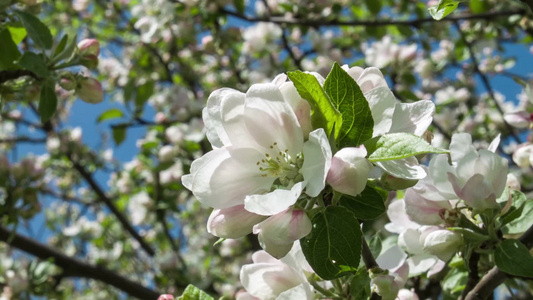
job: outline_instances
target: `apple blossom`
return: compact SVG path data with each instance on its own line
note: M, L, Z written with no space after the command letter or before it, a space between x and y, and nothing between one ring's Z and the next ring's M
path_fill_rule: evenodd
M444 261L448 261L460 248L463 244L463 239L461 234L447 230L437 230L432 232L427 235L424 241L424 250Z
M102 102L104 97L102 87L99 81L93 78L82 77L77 80L76 95L82 100L88 103L98 103Z

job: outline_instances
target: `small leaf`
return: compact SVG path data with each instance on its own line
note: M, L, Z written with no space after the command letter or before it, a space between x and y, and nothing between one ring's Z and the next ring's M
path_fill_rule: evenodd
M23 11L15 10L15 14L19 17L27 31L27 33L36 45L44 49L50 49L53 43L53 39L49 28L36 17Z
M69 41L68 42L68 37L69 36L65 35L60 42L51 61L52 61L52 65L64 59L70 59L74 53L75 48L76 50L77 40L77 36L75 36ZM59 50L64 40L67 40L66 44L62 50Z
M143 84L137 88L137 92L135 100L136 111L137 113L141 113L143 109L143 107L147 100L152 96L154 89L154 85L155 85L153 81L147 81L147 82Z
M244 14L245 10L245 4L244 0L234 0L234 5L238 13L243 14Z
M526 197L522 192L515 190L509 189L511 193L511 206L505 214L500 217L500 226L503 226L521 217L525 206L528 201ZM507 188L504 192L506 195Z
M362 246L362 232L358 221L352 213L345 208L330 206L322 212L315 215L312 220L313 227L310 234L300 240L303 252L307 260L317 275L327 280L337 278L347 274L355 272L359 264Z
M348 195L342 195L340 199L340 205L349 209L353 213L355 217L366 220L375 219L384 213L386 209L384 203L384 199L381 194L372 187L367 185L361 194L355 197Z
M519 241L514 239L508 239L499 244L494 254L495 265L502 271L511 275L527 277L533 277L533 258L526 246Z
M126 136L126 127L124 126L116 126L112 128L113 137L114 143L115 141L116 146L118 146L125 140Z
M368 160L372 162L386 161L391 160L401 159L417 155L430 153L445 154L450 152L444 149L438 148L431 145L421 138L415 135L406 133L391 133L372 139L365 143L366 149L370 153Z
M205 292L193 285L189 284L186 288L181 296L176 299L181 300L214 300L214 298L210 296Z
M457 7L459 3L459 1L449 0L440 0L438 5L436 6L431 7L428 9L431 16L436 20L440 20L442 19L454 11Z
M332 69L328 75L324 84L324 89L335 107L340 113L342 117L342 124L340 129L340 133L336 138L340 148L347 147L355 147L360 145L364 142L372 137L374 123L369 105L360 88L354 79L335 62Z
M27 36L27 32L25 28L23 27L19 27L9 26L7 27L10 33L14 43L17 45Z
M328 137L335 127L335 137L338 137L341 128L342 120L341 115L334 106L331 100L313 74L304 73L300 71L287 72L289 78L294 84L298 92L302 98L308 101L311 107L312 111L311 121L314 128L324 128L324 129Z
M528 200L523 207L521 213L519 217L511 221L501 228L502 232L505 234L517 234L525 232L529 227L533 226L533 218L531 217L533 214L533 200Z
M18 59L21 55L16 45L13 40L9 30L5 29L0 30L0 69L4 70L9 69L15 68L14 61Z
M377 258L381 253L382 247L382 242L378 232L370 239L370 240L368 244L373 257Z
M49 76L49 71L46 65L46 63L41 55L36 54L32 52L25 52L22 56L19 61L19 65L23 68L32 72L38 76L43 78Z
M43 123L49 120L54 114L57 108L57 97L55 91L54 84L48 83L41 87L40 99L38 109L39 114Z
M54 52L53 50L54 56L54 57L58 55L60 52L64 50L67 44L68 40L68 36L66 33L61 39L57 46L56 45Z
M103 121L111 119L120 118L124 116L124 114L121 110L116 108L112 108L104 112L98 117L97 122L99 123Z
M371 296L370 285L371 281L368 272L365 268L360 268L355 275L351 281L350 286L350 299L367 299Z

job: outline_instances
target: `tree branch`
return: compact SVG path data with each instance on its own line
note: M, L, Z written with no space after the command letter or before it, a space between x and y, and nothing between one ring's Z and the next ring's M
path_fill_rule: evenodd
M226 9L222 7L218 10L222 13L250 22L267 22L288 25L298 25L314 27L348 26L362 26L369 27L392 26L402 25L407 26L418 27L424 23L443 22L449 22L461 20L491 20L498 17L503 17L517 14L519 15L523 15L527 13L525 9L506 11L487 12L485 13L453 16L449 16L439 21L434 20L432 17L410 20L381 20L377 21L373 20L364 20L344 21L336 19L331 20L325 19L320 19L306 20L294 18L280 17L275 16L269 17L252 17L232 11Z
M96 266L89 264L68 256L57 250L26 237L20 235L16 233L13 235L11 231L3 227L0 227L0 240L5 242L9 245L44 260L53 259L53 263L62 268L65 272L65 276L95 279L113 286L121 290L131 296L141 299L146 299L155 300L160 294L158 292L145 287L101 266Z
M488 298L492 293L494 289L500 285L505 280L507 276L504 272L500 271L498 267L494 266L488 273L484 275L477 285L469 292L465 298L465 300L484 300ZM529 249L531 249L533 245L533 225L518 239Z

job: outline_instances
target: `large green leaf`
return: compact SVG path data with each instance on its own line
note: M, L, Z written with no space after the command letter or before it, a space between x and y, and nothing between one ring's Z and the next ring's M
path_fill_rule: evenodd
M53 43L53 39L49 28L36 17L34 15L21 11L16 10L15 13L19 18L22 22L27 31L27 33L36 45L44 49L50 49Z
M39 114L43 123L47 121L52 117L55 112L57 108L57 97L55 92L54 83L46 83L41 87L41 91L39 104L38 109Z
M350 211L343 207L335 207L329 206L323 212L317 213L312 220L313 227L311 233L300 240L303 252L307 260L317 274L324 279L332 279L340 277L349 273L354 273L359 265L362 246L362 232L358 220Z
M432 146L423 139L415 135L406 133L391 133L372 139L365 143L366 148L369 153L371 153L368 158L369 161L374 162L393 160L400 159L422 154L435 153L449 153L448 150L443 149Z
M328 137L332 132L335 127L335 138L339 135L342 122L342 118L341 115L334 106L331 100L313 74L304 73L300 71L287 72L288 77L294 84L298 92L302 98L308 101L311 107L312 111L311 121L314 128L324 128L324 129Z
M355 197L348 195L343 195L340 199L340 205L349 209L353 213L355 217L366 220L370 219L374 219L378 217L384 213L386 209L384 201L385 200L379 192L375 189L367 185L361 194Z
M16 45L13 40L9 30L4 29L0 31L0 69L3 70L10 69L15 67L14 61L18 59L21 55Z
M500 217L500 226L503 226L521 217L525 206L528 201L526 197L522 192L512 189L506 188L503 193L501 198L505 199L506 198L511 197L511 205L506 213ZM504 208L508 205L507 201L499 203L501 207Z
M124 116L124 114L120 109L116 108L112 108L112 109L107 110L100 115L97 120L98 124L99 123L103 121L111 119L120 118Z
M440 0L438 4L439 5L433 6L428 9L431 16L436 20L440 20L442 19L454 11L457 7L460 2L464 2L465 1L449 0Z
M497 267L502 271L511 275L527 277L533 277L533 258L526 246L519 241L514 239L508 239L499 244L494 254L494 260Z
M181 296L176 299L181 300L214 300L214 298L210 296L205 292L193 285L189 284L186 288Z
M333 104L340 113L342 117L342 123L339 136L336 139L340 148L354 146L358 146L372 137L374 123L369 105L360 88L354 79L335 62L324 84L324 89L331 100Z
M32 72L38 76L43 78L49 76L49 71L47 67L46 63L44 59L41 55L36 54L32 52L25 52L22 56L19 61L19 65L23 68Z

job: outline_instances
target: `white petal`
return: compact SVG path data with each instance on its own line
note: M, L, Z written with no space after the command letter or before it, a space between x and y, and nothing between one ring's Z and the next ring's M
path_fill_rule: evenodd
M372 113L372 117L374 121L373 137L385 134L391 129L392 121L395 107L396 100L394 95L388 87L378 87L364 94L364 95L368 102Z
M310 133L308 141L303 145L304 162L300 172L303 176L306 183L306 194L312 197L316 196L324 189L326 177L331 164L331 160L332 154L328 139L323 129L320 128Z
M276 299L277 300L293 300L295 299L310 300L314 299L313 287L307 282L305 282L280 294Z
M246 127L253 139L266 150L276 142L281 151L288 150L291 156L295 156L300 150L303 144L303 133L296 116L290 105L285 100L279 89L271 83L265 84L255 84L250 87L246 94L244 113L244 119Z
M491 142L487 150L488 150L494 153L496 152L501 140L501 134L498 134Z
M407 157L409 158L386 161L377 162L376 164L388 173L398 178L418 180L419 179L423 179L427 174L425 170L418 163L415 157Z
M477 155L477 152L475 148L472 144L472 138L470 134L466 133L453 134L449 148L451 152L450 154L452 162L455 166L458 162L468 155L472 155L473 154Z
M206 134L213 147L221 147L224 145L229 145L230 143L229 139L222 124L222 106L223 102L238 103L244 104L244 93L239 92L239 91L227 88L226 88L216 90L209 96L206 107L203 109L202 114L203 120L207 130Z
M295 113L297 117L299 123L302 129L305 140L308 138L309 134L312 130L311 117L311 109L309 104L306 100L301 97L292 82L284 82L279 88L284 97L286 101L291 107Z
M409 228L415 229L420 227L420 225L410 220L405 210L405 203L403 199L395 200L390 203L387 209L387 214L391 223L385 225L386 229L390 232L399 234L401 233Z
M419 194L412 189L407 189L404 198L407 213L410 219L422 225L438 225L443 224L444 221L441 216L440 212L443 210L451 210L452 208L449 201L430 201L424 198Z
M426 272L430 269L439 261L437 257L429 254L417 254L407 259L407 263L409 264L409 277L412 277L420 275Z
M220 210L218 209L213 210L207 222L207 231L215 236L223 238L230 238L230 239L242 237L252 232L253 226L263 221L266 217L251 213L244 209L243 205L236 206Z
M375 259L380 268L389 270L393 270L401 266L405 262L407 255L397 244L384 252Z
M274 178L262 177L258 167L255 162L261 159L262 155L254 149L245 149L247 148L234 149L230 147L225 147L210 151L202 157L194 161L191 167L191 172L192 178L184 176L184 183L190 186L193 193L203 204L214 208L221 209L243 204L246 196L251 194L262 193L269 190L272 185Z
M435 106L433 102L429 100L422 100L412 103L397 103L394 111L390 133L397 132L402 132L411 133L420 136L427 130L432 121L435 110Z
M427 200L434 201L441 201L457 199L454 189L448 179L447 173L455 174L455 169L448 164L448 156L444 154L435 156L431 159L428 170L428 176L417 183L413 188L418 193Z
M277 214L285 210L294 204L300 195L303 189L303 182L299 182L293 186L290 190L277 189L271 192L264 194L255 194L249 193L244 200L246 210L261 215L268 216Z
M241 268L240 279L242 284L248 293L261 299L274 299L283 292L301 284L296 273L288 266L280 264L257 263L245 265Z
M388 85L382 73L378 68L374 67L371 67L364 69L360 76L356 80L361 89L364 94L372 90L380 87L384 87L388 89ZM350 76L353 74L349 72ZM350 70L354 68L353 66Z

